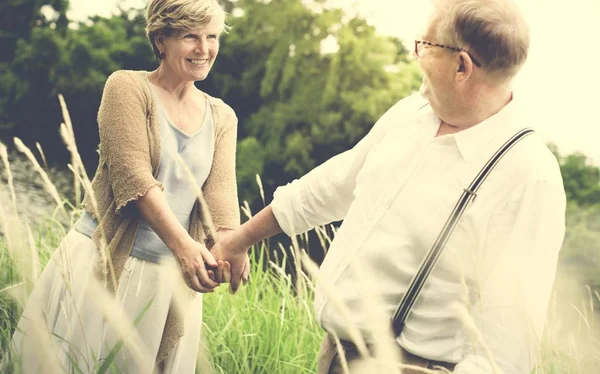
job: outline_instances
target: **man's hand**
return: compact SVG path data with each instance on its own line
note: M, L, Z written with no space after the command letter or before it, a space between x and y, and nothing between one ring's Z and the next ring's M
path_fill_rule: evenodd
M218 265L215 274L215 279L219 282L230 283L230 292L234 295L237 291L241 282L247 280L250 272L250 264L248 254L248 247L236 245L239 241L235 231L222 236L220 240L215 244L211 250L212 255L218 260Z
M220 284L210 278L209 272L213 270L207 270L207 267L217 268L218 263L208 249L202 244L190 238L185 244L172 252L180 266L183 277L188 287L198 292L206 293L211 292Z
M227 261L217 260L218 265L217 269L213 270L208 270L209 277L217 282L222 283L231 283L231 264ZM248 255L246 261L242 275L241 280L244 285L247 283L250 275L250 259Z
M220 235L217 231L217 242L211 250L211 252L217 260L222 262L217 269L216 273L212 273L213 277L218 281L223 282L230 281L230 291L235 294L242 280L247 280L249 275L250 267L247 251L254 244L262 240L283 232L276 219L271 206L269 205L262 210L256 215L239 227L234 230L226 230Z

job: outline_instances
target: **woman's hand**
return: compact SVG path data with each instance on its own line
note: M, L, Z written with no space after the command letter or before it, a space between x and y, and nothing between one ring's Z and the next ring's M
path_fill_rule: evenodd
M215 288L219 286L219 283L211 279L211 272L214 278L214 271L206 268L208 267L216 269L218 264L214 257L204 245L190 238L182 244L172 250L174 255L180 266L183 277L189 287L195 291L204 293L213 292Z
M185 281L190 288L198 292L212 292L219 284L210 278L208 268L217 268L217 262L205 246L193 239L177 219L169 206L162 190L158 186L153 186L144 195L134 202L143 218L171 251L179 264Z

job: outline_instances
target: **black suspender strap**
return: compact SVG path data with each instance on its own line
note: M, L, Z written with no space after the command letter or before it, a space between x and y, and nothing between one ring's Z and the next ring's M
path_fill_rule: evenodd
M396 337L400 335L411 310L424 284L437 263L444 247L453 231L458 224L466 208L475 198L478 190L489 174L505 154L522 139L530 134L534 133L534 130L527 128L518 132L505 143L490 159L474 179L468 189L464 190L435 242L422 262L418 271L411 281L407 290L393 315L392 320L393 331Z

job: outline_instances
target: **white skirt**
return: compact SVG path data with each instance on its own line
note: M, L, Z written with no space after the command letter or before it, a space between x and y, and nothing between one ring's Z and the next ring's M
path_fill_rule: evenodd
M157 265L130 256L119 279L116 298L104 291L94 276L94 269L99 257L98 249L90 238L72 229L62 241L45 268L28 301L12 341L13 355L25 373L78 372L96 372L110 358L109 372L136 373L150 373L154 370L160 373L194 373L200 344L200 335L202 323L202 295L198 293L189 306L185 319L184 335L158 369L154 367L169 308L174 301L174 283L179 275L173 258Z

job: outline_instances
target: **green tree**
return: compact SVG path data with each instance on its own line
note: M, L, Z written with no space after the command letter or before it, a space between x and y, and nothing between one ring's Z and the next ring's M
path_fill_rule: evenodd
M232 32L223 39L221 53L213 76L226 101L234 107L240 118L240 139L238 151L242 157L238 165L238 177L243 198L249 200L257 196L254 175L261 173L268 197L276 187L302 175L334 155L347 150L366 134L375 121L396 101L414 91L419 85L420 75L413 65L406 62L406 49L400 49L396 39L382 37L361 17L350 18L340 9L324 7L321 1L284 0L268 2L253 0L241 0L235 3L231 11L239 16L231 18Z
M0 125L13 136L21 137L30 146L39 141L50 159L64 164L69 158L59 134L59 126L62 120L57 94L62 93L68 103L80 151L91 175L97 162L96 150L98 143L96 116L104 84L109 74L118 69L151 69L156 65L151 48L145 38L143 17L139 11L123 12L110 18L94 17L85 23L71 23L72 27L61 31L50 22L36 23L25 37L18 39L14 57L11 61L0 65Z
M588 206L600 204L600 168L596 167L583 153L573 153L562 157L555 145L549 145L559 162L568 201L583 206Z
M0 43L3 47L3 52L0 56L0 62L4 62L11 61L15 56L16 45L19 39L28 39L33 27L41 25L49 25L63 32L67 29L68 21L66 16L66 12L69 3L68 0L9 0L0 3ZM55 16L49 19L42 15L40 11L45 5L53 9Z
M560 265L559 269L565 278L571 279L578 283L588 285L593 292L600 292L600 278L597 273L600 265L600 169L591 163L585 155L578 153L561 156L556 145L551 144L550 148L558 159L564 183L565 191L567 196L566 233L560 257ZM597 306L600 306L600 299L592 298Z
M406 50L397 39L380 36L363 18L346 16L343 10L324 6L325 1L280 0L267 2L260 0L224 1L226 9L233 15L229 21L233 30L222 38L220 56L208 79L197 84L201 89L224 100L234 108L239 119L238 172L242 199L259 202L254 174L262 175L268 199L275 187L298 177L334 155L350 148L365 135L380 115L396 101L418 88L420 74L414 63L408 62ZM50 159L64 163L69 159L58 133L61 117L56 95L62 92L69 106L80 150L90 173L95 168L97 139L96 114L105 80L111 72L120 69L153 69L157 65L144 33L142 11L124 11L110 18L94 17L87 22L64 28L61 13L67 1L53 0L62 5L50 20L39 15L40 6L31 9L34 19L46 19L27 23L28 32L22 32L15 45L14 59L0 65L0 127L21 138L30 145L39 140Z

